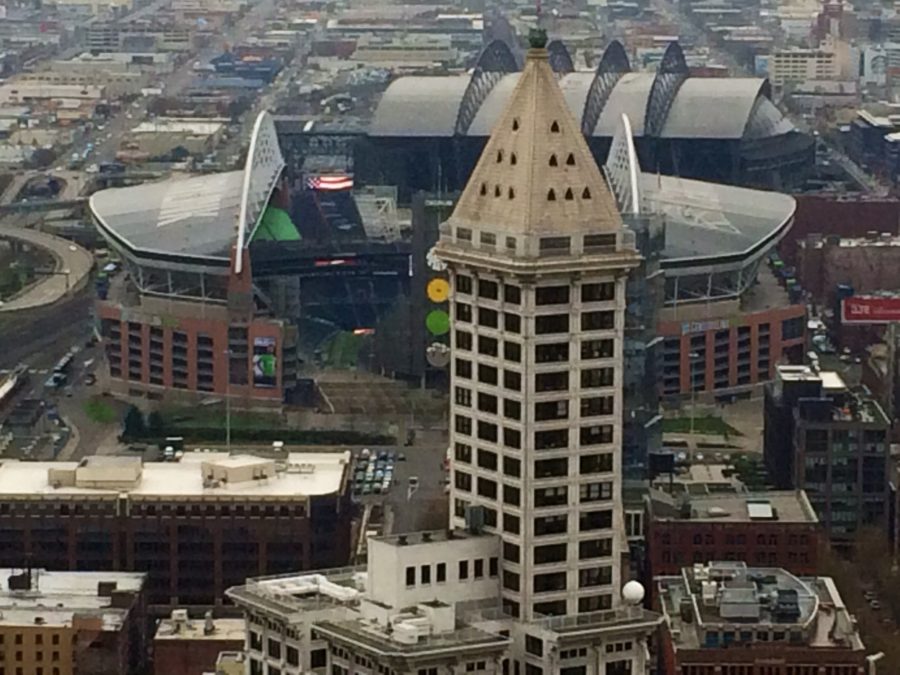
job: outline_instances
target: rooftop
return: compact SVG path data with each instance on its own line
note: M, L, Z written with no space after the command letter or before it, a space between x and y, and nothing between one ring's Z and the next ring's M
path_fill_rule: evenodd
M340 492L350 452L326 453L289 453L284 460L276 462L245 456L232 456L223 452L187 452L178 462L150 462L142 464L134 458L89 458L80 462L39 462L8 460L0 461L0 496L41 499L63 496L127 494L132 497L189 497L229 498L266 497L297 498Z
M386 543L391 545L402 546L409 546L454 540L474 539L484 537L493 537L496 535L485 533L473 533L460 529L454 530L442 529L444 530L425 531L372 537L373 541Z
M651 504L654 520L678 520L732 522L746 522L777 521L781 523L817 523L818 519L805 493L801 490L768 491L753 493L722 493L692 496L687 503L690 510L678 508L680 505L666 495L654 489L651 493Z
M233 618L203 619L189 619L185 621L179 618L162 619L158 625L154 640L193 640L216 641L238 641L243 642L246 632L246 622L242 619Z
M115 630L121 626L129 609L113 607L111 591L138 593L144 585L146 574L134 572L80 572L32 570L29 577L18 570L2 569L0 576L0 625L27 625L72 626L75 616L100 619L104 630Z
M733 644L757 642L799 644L813 647L861 650L863 646L853 619L848 612L833 581L827 577L799 578L781 568L751 568L742 562L712 562L683 568L681 576L663 576L656 579L662 609L677 649L701 649L726 647Z

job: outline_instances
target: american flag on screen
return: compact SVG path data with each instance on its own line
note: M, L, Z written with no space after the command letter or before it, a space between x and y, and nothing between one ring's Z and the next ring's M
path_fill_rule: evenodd
M352 189L354 182L352 176L344 174L336 174L332 175L324 175L307 177L306 182L308 188L313 190L324 191L338 191Z

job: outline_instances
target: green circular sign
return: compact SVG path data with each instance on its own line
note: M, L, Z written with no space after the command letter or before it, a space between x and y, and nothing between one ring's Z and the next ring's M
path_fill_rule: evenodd
M450 320L448 314L442 310L432 310L426 317L426 326L430 333L436 336L447 334L450 328Z

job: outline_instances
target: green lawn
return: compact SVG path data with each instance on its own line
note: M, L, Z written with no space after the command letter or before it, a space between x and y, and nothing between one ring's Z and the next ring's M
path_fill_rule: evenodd
M741 436L740 432L719 418L710 416L698 416L694 418L693 430L695 434L715 435L724 436ZM691 418L687 416L676 418L664 418L662 428L664 433L671 433L686 434L690 433L691 427Z
M118 414L111 404L99 398L92 398L85 403L84 408L87 417L93 422L101 424L111 424L118 421Z

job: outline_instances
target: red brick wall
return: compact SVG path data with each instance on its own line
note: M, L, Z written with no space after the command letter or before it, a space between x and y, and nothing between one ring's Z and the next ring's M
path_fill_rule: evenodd
M647 545L651 576L680 574L681 569L696 562L706 562L712 560L741 560L751 565L779 566L798 575L812 575L816 573L819 535L817 526L805 523L751 522L724 523L703 521L651 521L648 525Z
M224 651L238 651L243 649L244 644L243 640L219 640L165 639L163 640L154 640L153 660L154 664L154 675L202 675L208 672L214 672L218 653Z

